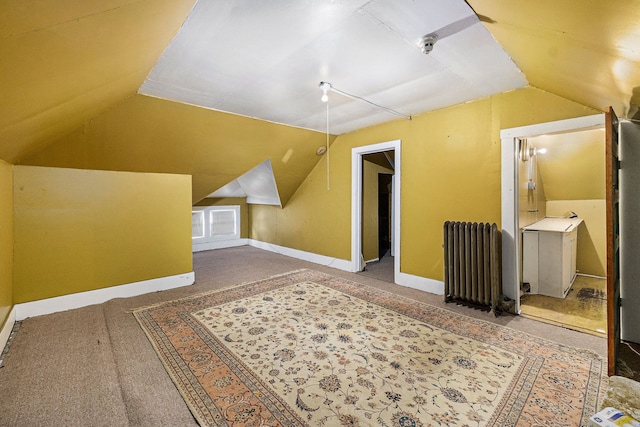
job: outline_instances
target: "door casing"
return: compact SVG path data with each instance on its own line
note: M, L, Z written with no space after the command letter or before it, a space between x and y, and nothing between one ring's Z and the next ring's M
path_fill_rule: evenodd
M503 293L509 298L515 301L514 310L515 314L520 314L520 303L519 299L520 289L521 265L519 218L519 187L518 148L521 140L543 135L564 133L592 129L603 128L605 124L605 117L603 113L595 115L501 130L502 152L501 166L502 176L502 212L501 216L502 234L502 273Z
M398 282L400 270L400 205L401 183L401 140L395 140L366 146L356 147L352 149L352 195L351 212L352 216L351 227L351 266L353 272L357 272L362 270L362 187L362 157L367 154L393 150L394 152L395 171L393 181L393 203L392 215L393 226L392 241L394 260L394 282Z

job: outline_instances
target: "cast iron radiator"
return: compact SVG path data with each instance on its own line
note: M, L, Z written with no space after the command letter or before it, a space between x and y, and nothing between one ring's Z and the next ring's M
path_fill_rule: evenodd
M500 233L496 224L446 221L444 225L444 288L445 302L452 301L482 309L493 310L496 316L502 312L502 294L501 271Z

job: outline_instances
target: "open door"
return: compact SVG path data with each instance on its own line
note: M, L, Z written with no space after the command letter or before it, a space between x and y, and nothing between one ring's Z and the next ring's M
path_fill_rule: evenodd
M605 157L606 165L606 207L607 259L607 316L608 376L616 375L616 363L620 341L620 284L619 219L619 171L620 167L619 156L619 147L618 118L610 106L605 113L606 149Z

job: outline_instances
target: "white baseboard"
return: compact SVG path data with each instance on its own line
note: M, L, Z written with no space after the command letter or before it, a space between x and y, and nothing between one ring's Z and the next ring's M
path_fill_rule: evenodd
M102 303L115 298L125 298L153 292L171 289L190 285L195 282L195 272L187 273L142 281L99 289L19 304L15 305L15 316L18 321L31 317L43 315Z
M249 244L248 239L244 238L228 240L217 241L202 243L194 243L192 246L192 252L197 252L218 249L234 247L241 246L245 246Z
M598 279L602 279L606 280L606 277L604 276L600 276L583 273L581 273L577 272L576 275L581 276L593 278Z
M16 310L15 305L11 310L4 324L4 325L0 331L0 354L1 354L8 341L14 325L16 321Z
M249 246L269 251L326 266L335 268L346 271L353 272L353 264L349 261L343 259L333 258L326 256L289 248L268 243L257 240L249 239ZM416 289L438 295L444 295L444 282L406 273L400 273L396 275L396 284Z
M251 239L248 239L251 246L299 259L330 267L335 268L353 273L351 261L334 258L268 243ZM400 272L395 279L396 284L439 295L444 295L444 282Z
M351 261L335 258L317 254L281 246L252 239L249 239L248 245L250 246L295 258L338 269L351 272L352 270L352 266Z
M419 276L409 274L400 272L396 278L396 283L400 285L412 288L431 293L438 295L444 295L444 282Z

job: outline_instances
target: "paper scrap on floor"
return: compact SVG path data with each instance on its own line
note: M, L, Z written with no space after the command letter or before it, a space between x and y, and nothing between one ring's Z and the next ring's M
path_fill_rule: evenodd
M640 427L640 422L625 414L619 410L611 407L607 407L590 418L588 427Z

